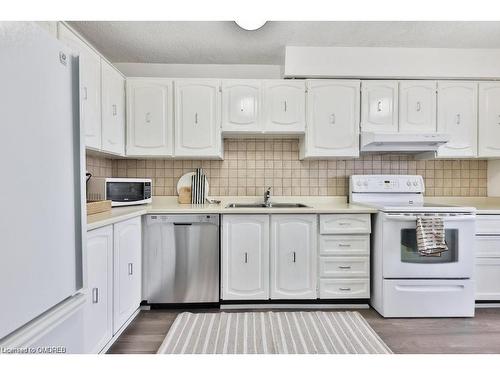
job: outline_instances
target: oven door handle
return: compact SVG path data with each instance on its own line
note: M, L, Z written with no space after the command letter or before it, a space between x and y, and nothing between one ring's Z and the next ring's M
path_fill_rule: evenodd
M460 216L436 216L442 218L444 222L459 221L475 221L476 218L475 215L464 215ZM411 222L416 220L418 216L403 216L389 215L385 215L385 219L389 221ZM420 217L437 217L435 216L427 216L423 215Z

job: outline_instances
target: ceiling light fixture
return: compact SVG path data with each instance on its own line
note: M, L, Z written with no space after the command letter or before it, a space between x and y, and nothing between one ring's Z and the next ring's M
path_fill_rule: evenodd
M253 31L259 29L268 21L262 20L249 19L245 18L246 19L239 19L235 21L234 22L241 28L249 31Z

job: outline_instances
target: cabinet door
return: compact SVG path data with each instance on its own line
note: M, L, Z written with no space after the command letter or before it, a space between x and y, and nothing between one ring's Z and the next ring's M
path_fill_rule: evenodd
M438 81L438 132L451 135L450 141L438 149L438 157L473 157L477 156L477 83L473 82L447 81Z
M173 107L172 81L167 79L127 79L127 147L126 152L128 156L173 156L173 133L172 129Z
M222 158L221 135L221 126L220 113L221 109L220 86L220 81L216 80L180 80L174 82L175 88L175 156L193 158Z
M476 300L485 300L487 301L500 300L500 258L476 258L475 263L475 270Z
M101 67L100 56L81 39L64 25L59 24L59 39L79 54L80 90L80 124L84 127L85 139L85 145L91 149L101 150Z
M437 85L436 81L399 81L399 132L406 133L436 133L436 108L437 104L436 97L436 93Z
M86 264L87 276L88 301L86 305L84 314L85 334L85 353L99 353L112 337L112 309L113 245L113 230L112 225L87 232Z
M102 150L116 154L123 155L125 150L125 81L122 75L109 64L103 60L101 64L102 110Z
M261 132L263 128L261 117L261 80L224 80L222 83L222 131L227 132Z
M305 130L305 81L283 80L266 80L264 83L263 103L264 117L264 131L267 133L303 133Z
M222 244L222 300L261 300L269 298L269 215L223 215Z
M138 308L141 301L141 218L138 217L114 224L114 308L113 333L116 333Z
M307 123L305 141L301 148L301 157L359 157L359 97L360 81L350 80L311 80L306 82L308 87L307 100Z
M271 220L271 280L270 284L271 290L271 299L317 299L317 215L272 215Z
M398 132L398 81L362 81L362 103L361 128L363 131L378 132Z
M500 157L500 82L481 82L479 85L479 141L478 157Z

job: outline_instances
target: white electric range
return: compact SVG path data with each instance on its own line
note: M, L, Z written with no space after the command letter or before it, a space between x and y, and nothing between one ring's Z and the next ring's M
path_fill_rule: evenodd
M475 208L430 204L424 204L425 185L422 176L408 175L352 175L350 182L350 202L372 206L379 210L373 222L372 239L372 266L371 304L383 317L463 317L474 316L474 287L473 276L475 221ZM416 238L416 220L417 216L438 216L443 219L448 250L439 256L423 256L418 253Z

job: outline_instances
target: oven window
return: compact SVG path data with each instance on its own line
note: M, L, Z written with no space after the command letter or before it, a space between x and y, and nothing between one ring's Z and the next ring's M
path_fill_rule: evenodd
M107 182L107 199L117 202L125 202L143 200L144 198L144 182Z
M450 263L458 261L458 229L445 229L445 240L448 247L447 251L443 252L438 256L423 256L418 253L416 237L416 229L401 229L401 262L410 263Z

